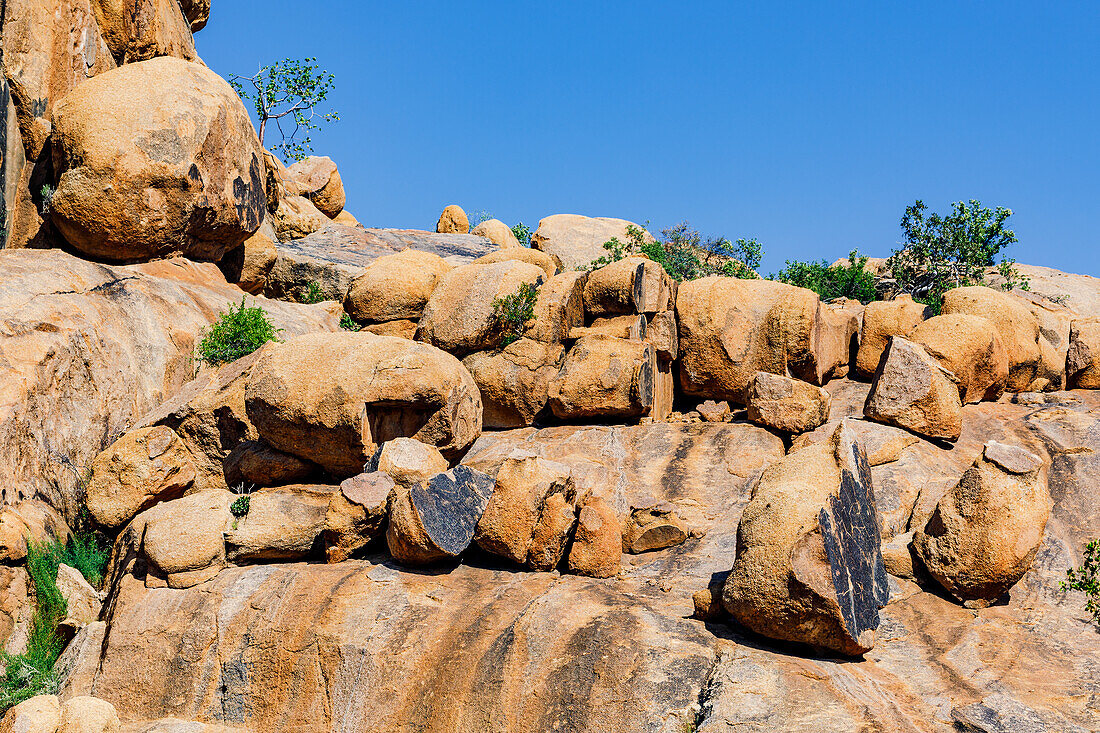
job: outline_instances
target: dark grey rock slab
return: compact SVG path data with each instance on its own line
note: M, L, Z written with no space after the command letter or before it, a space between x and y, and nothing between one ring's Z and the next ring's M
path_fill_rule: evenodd
M467 549L472 542L475 530L495 489L495 479L489 475L466 466L460 465L448 472L436 475L427 481L414 487L411 492L411 500L418 513L428 538L439 550L448 555L457 556Z

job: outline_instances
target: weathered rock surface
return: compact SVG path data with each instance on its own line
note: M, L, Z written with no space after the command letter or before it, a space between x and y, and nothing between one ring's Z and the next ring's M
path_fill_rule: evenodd
M471 376L456 358L431 346L397 338L346 332L308 335L267 347L253 368L246 387L246 411L262 439L272 447L320 465L338 479L359 474L377 445L398 437L411 437L439 448L445 455L461 453L480 434L482 417L481 397Z
M290 454L275 450L261 441L249 440L240 443L225 457L223 465L224 482L227 487L249 489L254 487L283 486L302 482L306 479L320 472L319 466Z
M373 472L361 474L341 482L339 490L332 495L328 511L324 536L325 553L328 562L342 562L383 534L389 511L389 501L397 486L396 482L387 473Z
M60 725L56 733L120 733L120 721L114 706L104 700L89 696L77 696L65 700L61 706Z
M829 417L831 398L826 390L803 381L759 371L752 379L746 391L745 401L747 408L747 417L752 422L789 433L799 433L811 430L825 423Z
M495 488L478 523L474 539L482 549L520 564L526 563L536 528L544 510L546 500L552 495L559 494L566 498L576 493L567 466L541 458L533 454L517 451L498 468Z
M436 232L443 234L467 234L470 230L468 218L462 208L456 205L448 205L441 214L437 224Z
M669 502L654 502L643 502L643 506L633 507L629 516L624 523L622 534L622 551L634 554L665 549L682 543L688 539L690 529L678 515L674 506Z
M656 364L652 346L644 342L599 335L592 335L579 339L568 352L561 370L549 386L549 405L555 416L562 419L573 419L599 416L607 418L637 417L649 413L653 406Z
M344 301L345 309L352 318L361 323L378 323L405 319L410 320L419 320L429 299L443 276L453 268L440 257L433 253L410 249L394 254L381 256L367 266L360 275L353 280Z
M1100 389L1100 319L1092 320L1073 320L1066 366L1067 376L1070 386L1086 389Z
M410 486L427 480L438 474L446 471L450 466L445 457L434 447L410 438L396 438L385 443L371 460L371 469L385 473L390 476L399 484Z
M265 213L262 151L242 101L225 81L202 65L165 57L120 67L84 82L57 104L53 112L53 161L58 180L50 209L53 222L71 245L90 257L111 261L141 261L181 254L195 259L216 261L250 237L259 228Z
M742 516L738 532L738 555L723 591L723 605L738 622L765 636L815 645L851 655L863 654L874 647L876 631L880 624L879 611L890 598L880 547L880 532L869 464L856 436L842 423L829 441L794 452L765 470Z
M910 295L901 295L892 300L872 302L866 306L863 314L858 353L853 372L855 376L868 379L875 374L890 338L896 336L907 337L929 314L927 306L915 302Z
M1000 335L1008 357L1008 374L1006 389L1013 392L1029 391L1040 374L1042 359L1040 347L1040 329L1038 319L1022 300L1011 295L985 286L971 286L949 290L944 296L942 310L943 315L964 314L983 317L993 323Z
M607 254L604 243L615 237L624 244L628 241L627 228L631 223L622 219L606 218L594 218L571 214L558 214L543 218L531 238L531 246L558 257L562 263L563 270L575 270ZM655 241L647 232L646 237L648 241Z
M24 499L3 506L0 510L0 560L10 563L18 563L26 558L29 541L41 545L51 541L57 541L63 544L69 539L69 529L63 517L50 505L35 499Z
M428 301L418 326L416 338L458 356L497 347L504 336L494 307L494 300L515 295L523 284L540 284L545 278L544 270L535 265L518 261L503 261L489 264L472 263L455 268L442 276Z
M304 559L319 551L321 534L327 529L329 508L333 495L339 488L335 486L313 485L291 485L275 488L266 488L249 494L248 512L225 532L226 559L237 564L249 562Z
M559 343L545 343L526 338L522 338L497 351L478 352L463 359L463 364L470 372L478 386L484 409L483 427L491 429L523 427L530 426L546 405L549 396L550 382L557 377L564 358L565 348Z
M53 695L38 695L22 702L9 709L0 721L0 730L12 733L56 733L61 721L60 701Z
M214 578L226 564L226 554L223 533L230 528L232 518L229 509L236 496L228 491L215 490L200 492L156 505L136 517L126 531L126 535L136 541L154 569L171 588L188 588Z
M621 566L623 538L619 520L614 511L602 497L590 497L579 510L575 532L569 552L567 561L569 572L595 578L611 578L618 574Z
M427 481L413 486L410 490L398 493L391 502L389 526L386 537L390 552L397 561L407 565L424 565L456 557L466 550L473 540L478 523L494 493L494 477L461 465L452 470L435 476Z
M502 249L524 248L520 243L511 229L499 219L490 219L480 223L471 230L471 234L488 239Z
M176 260L121 267L97 265L57 251L0 250L0 421L0 471L8 480L1 488L5 503L38 495L74 520L84 501L74 466L88 466L96 456L149 411L177 393L194 375L192 356L200 334L231 302L240 303L242 292L227 284L215 265ZM338 330L338 317L319 306L305 306L248 298L249 304L263 306L284 338L313 330Z
M1041 542L1052 505L1041 458L1021 448L993 441L985 445L982 455L953 488L942 497L927 525L916 532L914 542L916 551L931 575L956 597L972 605L985 606L1002 596L1029 569Z
M926 353L935 358L948 371L956 376L962 402L969 403L997 399L1003 392L1008 376L1008 357L998 331L991 321L982 317L963 314L935 316L917 325L909 335L909 340L923 347Z
M547 279L551 278L559 273L560 265L552 256L538 250L518 246L516 247L506 247L481 257L474 261L475 264L488 264L506 261L519 261L534 265L543 270Z
M287 174L297 182L300 193L307 198L326 216L333 220L343 209L346 202L345 190L336 164L328 156L310 156L296 162L287 169Z
M192 61L197 60L192 33L192 20L184 15L185 10L180 3L172 0L93 0L97 18L105 41L120 64L127 64L163 56L171 56ZM202 9L189 6L190 10L196 21L201 21Z
M955 440L959 438L962 427L961 404L956 379L918 345L896 335L890 339L871 387L863 413L869 419L904 428L928 437Z
M588 273L574 271L562 273L551 278L540 286L534 309L534 316L525 333L525 337L546 343L555 343L566 339L573 328L583 326L585 319L583 295Z
M675 306L676 284L658 263L644 257L632 256L617 261L591 272L586 283L584 293L586 314L593 317L635 313L651 314L668 310Z
M245 292L255 295L261 294L265 288L268 276L277 258L275 230L266 218L259 229L239 246L227 251L219 263L219 267L229 282L237 284Z
M577 518L574 503L576 499L568 496L563 492L556 492L546 498L537 522L533 530L526 563L531 569L541 571L551 571L558 567L564 556L569 541L573 534Z
M442 235L416 230L368 229L329 223L319 230L300 239L280 242L277 246L277 259L269 274L265 292L269 298L292 299L312 282L317 283L326 298L343 302L353 281L373 262L380 257L411 249L437 254L452 265L466 264L494 250L492 243L485 239L468 235Z
M329 227L331 220L306 197L299 195L287 195L280 198L276 207L269 211L269 217L279 241L284 242L306 238Z

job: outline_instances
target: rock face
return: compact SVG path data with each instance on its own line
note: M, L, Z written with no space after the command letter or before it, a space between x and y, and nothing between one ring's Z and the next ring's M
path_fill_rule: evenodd
M860 655L873 649L880 610L890 598L880 547L879 525L870 471L863 448L843 423L827 443L813 445L790 455L765 470L743 515L738 531L738 555L723 592L723 605L738 622L765 636L817 645L849 655Z
M0 469L8 481L1 489L6 503L38 494L74 520L83 505L83 492L69 462L84 467L150 410L177 393L194 374L192 356L200 334L230 302L241 302L242 292L227 284L216 266L176 260L119 268L88 263L58 251L2 250L0 256L0 384ZM338 318L320 306L307 306L248 298L269 313L283 338L313 330L338 330Z
M557 377L564 358L565 348L559 343L544 343L523 337L498 351L477 352L465 358L462 363L469 370L478 386L484 407L483 427L494 429L530 426L546 405L549 396L550 382Z
M246 388L246 412L263 440L273 447L320 465L336 477L344 478L359 474L379 443L398 437L413 437L453 456L471 445L481 431L482 405L475 382L457 359L433 347L398 338L348 332L335 334L316 334L289 340L266 349L252 370Z
M534 318L525 332L526 337L545 343L559 342L566 339L573 328L583 326L585 318L583 296L584 289L588 273L574 271L562 273L551 278L540 287L534 309Z
M458 267L443 275L428 301L418 327L416 338L459 356L495 347L501 342L502 334L494 308L494 300L515 294L523 284L541 284L545 274L541 268L528 263L516 261L504 261L490 264L471 264Z
M24 499L11 504L7 504L0 509L0 559L9 563L16 563L27 558L28 541L40 544L52 541L57 541L64 544L69 539L69 529L64 519L55 509L41 501L34 499Z
M549 387L549 405L556 417L564 419L599 416L610 417L629 417L646 415L653 407L656 364L652 346L643 342L592 334L578 340L567 354L561 370Z
M918 345L900 337L892 337L888 344L878 371L875 376L864 410L864 415L869 419L904 428L925 436L953 441L959 438L962 427L961 404L956 379Z
M443 211L437 223L437 227L436 232L443 234L466 234L470 232L469 222L466 214L461 207L454 205L448 205Z
M345 190L337 166L329 157L317 156L310 156L291 165L287 170L288 175L298 184L299 191L315 205L323 214L331 219L335 219L342 211L346 202Z
M1074 320L1071 331L1070 346L1067 357L1067 377L1071 386L1087 389L1100 389L1100 320Z
M137 542L152 567L152 572L160 576L171 588L188 588L215 577L226 564L225 542L222 535L229 529L232 518L229 508L235 497L231 492L218 490L200 492L159 504L139 515L127 529L127 534Z
M547 499L554 494L566 498L574 495L575 491L568 467L563 464L546 460L533 454L517 451L502 464L497 472L495 489L478 524L474 539L482 549L520 564L527 561L533 538L545 508Z
M689 535L689 529L684 522L677 514L674 506L669 502L654 502L647 506L634 507L624 525L622 536L622 551L635 554L663 549L684 543Z
M579 511L573 543L569 549L568 564L569 572L595 578L613 578L620 570L623 540L618 518L609 505L601 498L595 497L586 501Z
M594 218L570 214L557 214L542 219L531 237L531 246L558 257L564 270L575 270L607 254L603 244L614 237L625 244L627 240L627 228L631 223L622 219L606 218ZM647 232L646 237L647 241L655 241Z
M224 533L227 560L240 564L247 562L304 559L310 557L318 546L321 535L328 527L329 506L339 487L319 485L292 485L283 487L262 489L249 495L248 512Z
M392 502L389 527L386 534L388 548L395 559L406 565L425 565L461 555L472 542L478 523L494 493L494 478L465 466L458 466L453 470L437 475L426 482L415 485L407 492L400 492Z
M681 284L676 302L676 313L679 324L680 384L685 394L741 404L749 382L758 371L794 376L813 383L821 382L817 344L820 303L817 295L811 291L771 281L708 277Z
M92 464L91 477L87 484L87 507L98 523L110 528L116 528L127 522L141 511L158 502L178 498L195 483L196 470L189 451L174 431L164 425L136 430L126 434L98 456Z
M523 248L513 232L508 226L498 219L490 219L480 223L471 230L471 234L488 239L502 249L517 248Z
M982 607L998 599L1030 568L1040 544L1052 507L1041 458L1021 448L993 441L985 445L981 456L952 489L943 495L926 526L915 534L914 546L918 555L933 577L955 596L973 606Z
M593 271L586 282L584 294L586 313L593 317L637 313L651 314L668 310L675 304L676 294L674 282L659 264L643 257L634 256L625 258Z
M928 310L926 305L914 302L910 295L901 295L893 300L872 302L865 308L861 327L859 348L854 371L855 375L861 378L870 378L875 374L890 338L896 336L907 337L917 325L925 319Z
M981 317L960 314L936 316L919 324L908 337L911 341L922 346L926 353L938 360L941 365L957 377L961 398L966 403L997 399L1003 392L1008 376L1008 357L998 331L991 321Z
M431 446L409 438L396 438L385 443L371 460L371 469L390 475L399 485L410 486L425 481L449 469L449 463L437 449Z
M983 286L972 286L949 290L944 296L942 310L943 315L964 314L986 318L996 327L1005 348L1008 360L1008 376L1005 389L1014 392L1029 391L1041 370L1040 329L1038 319L1022 301L1012 295Z
M238 247L228 250L219 263L220 268L228 281L236 284L247 293L257 295L263 292L269 274L277 258L275 241L276 235L269 222L265 220L260 229Z
M518 261L533 264L543 270L547 279L554 277L559 271L559 263L551 256L541 251L523 247L506 247L481 257L474 261L475 264L488 264L506 261Z
M229 85L202 65L165 57L125 66L100 75L79 86L56 105L53 115L53 159L58 180L51 206L52 220L73 248L94 258L112 261L145 260L181 254L193 259L216 261L250 237L260 227L265 211L262 153L247 112Z
M345 309L352 318L361 323L378 323L405 319L419 320L430 297L442 277L453 268L440 257L433 253L410 249L402 252L383 256L371 263L352 282L345 301Z
M189 10L196 20L184 17L184 9L180 3L169 0L93 0L97 18L107 44L119 63L130 64L156 57L171 56L193 61L197 60L192 33L192 22L202 22L203 11L200 3L195 4L188 2Z
M285 242L291 240L301 239L325 229L330 225L330 221L308 198L298 195L289 195L281 198L276 208L270 212L270 218L279 240Z
M755 423L790 433L806 432L824 424L829 418L831 399L825 389L791 378L758 371L748 386L745 399L748 419Z

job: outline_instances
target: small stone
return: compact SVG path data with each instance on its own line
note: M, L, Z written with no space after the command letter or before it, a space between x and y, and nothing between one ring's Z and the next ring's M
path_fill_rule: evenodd
M703 421L716 423L721 422L727 422L731 414L729 403L725 401L706 400L702 404L698 406L695 412Z
M689 537L689 530L685 522L677 514L673 505L666 502L650 507L634 508L623 529L622 548L624 552L633 554L664 549L683 543Z

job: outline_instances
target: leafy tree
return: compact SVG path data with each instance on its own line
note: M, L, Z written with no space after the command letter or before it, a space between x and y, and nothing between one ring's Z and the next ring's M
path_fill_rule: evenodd
M334 88L334 75L318 68L315 57L300 60L285 59L259 68L256 74L249 76L231 75L229 82L243 100L252 102L259 124L259 139L263 145L269 121L274 124L282 138L271 149L287 162L301 160L312 152L310 131L320 129L320 123L339 121L338 112L320 113L317 108Z
M527 226L521 222L519 222L511 228L514 235L522 246L526 247L530 247L530 239L533 231Z
M491 213L486 210L479 210L468 213L467 217L470 230L472 230L480 224L493 218Z
M1013 231L1005 225L1013 211L999 206L993 210L972 199L968 204L961 201L952 203L952 212L945 216L935 213L926 216L927 206L918 199L913 205L907 207L901 221L904 239L902 248L894 251L888 263L902 293L909 293L918 301L939 309L944 292L953 288L983 283L987 269L994 266L996 256L1006 247L1018 241ZM1000 263L1009 285L1027 290L1026 279L1019 278L1010 259Z
M874 275L865 269L868 258L853 250L849 255L848 263L831 266L823 260L807 262L788 260L784 269L768 278L812 290L825 300L843 297L858 300L864 304L877 299Z
M277 334L279 330L272 324L266 311L259 307L247 307L243 297L239 308L229 305L228 311L222 314L217 321L204 331L197 350L197 358L202 362L216 366L234 361L255 351L269 341L278 341Z

